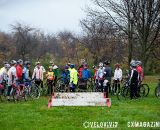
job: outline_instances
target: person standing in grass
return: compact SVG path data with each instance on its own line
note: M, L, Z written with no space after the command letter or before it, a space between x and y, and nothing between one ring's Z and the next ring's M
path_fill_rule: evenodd
M17 80L17 85L23 81L23 60L19 59L17 62L16 70Z
M120 96L120 83L122 79L122 71L120 67L120 64L117 63L115 66L116 70L115 68L114 75L114 81L115 89L115 93L114 93L116 96L117 88L118 86L118 93Z
M98 89L102 90L100 91L103 92L103 87L104 89L103 85L104 79L104 73L103 64L101 61L99 64L99 69L97 70L96 77L96 87L97 91Z
M130 97L131 101L134 97L139 97L137 93L138 92L138 88L139 76L138 71L136 69L137 66L135 62L132 62L131 65L130 80L129 78L130 88Z
M55 76L53 71L52 66L49 66L49 70L46 75L47 79L47 80L48 92L47 90L48 95L53 93L53 84Z
M44 71L42 66L41 65L39 61L37 62L36 63L36 67L35 67L33 72L32 79L35 79L35 83L39 86L41 85L41 88L43 88L43 75Z
M26 81L27 81L31 79L31 75L30 68L31 64L30 61L26 61L24 62L23 75L23 80Z
M52 67L52 69L54 73L55 78L54 81L54 85L55 87L58 77L59 73L59 69L57 65L54 65L56 64L52 61L50 61L50 63Z
M107 87L109 92L111 92L111 84L112 74L112 70L110 66L110 61L105 61L104 64L104 79L108 80Z
M75 92L76 87L78 82L78 73L76 69L75 70L75 66L76 65L72 64L69 66L71 67L70 74L70 88L71 92Z
M11 63L11 67L8 71L8 87L7 96L8 102L10 99L10 95L13 84L15 87L16 81L16 75L17 77L16 72L16 66L17 62L14 60L12 60Z

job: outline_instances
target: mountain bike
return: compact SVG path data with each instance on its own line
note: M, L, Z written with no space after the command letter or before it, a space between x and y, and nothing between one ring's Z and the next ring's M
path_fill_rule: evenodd
M19 101L23 100L27 101L27 98L25 89L25 85L23 83L19 82L17 82L17 85L13 84L12 87L10 96L11 95L12 96L14 101Z
M32 80L28 80L24 81L26 95L28 97L26 98L37 99L40 97L40 92L38 88L38 85L35 84L34 79L30 79Z
M121 89L120 94L117 94L118 101L119 100L123 100L130 99L131 88L129 87L131 87L129 82L130 81L126 80ZM145 95L145 88L143 84L139 84L138 86L138 90L137 93L139 96L140 97L144 97Z
M82 79L80 79L78 80L77 91L80 92L93 92L95 87L95 84L93 78L90 78L86 80Z
M61 77L57 79L54 90L56 92L69 92L70 91L69 87L70 79L62 77Z

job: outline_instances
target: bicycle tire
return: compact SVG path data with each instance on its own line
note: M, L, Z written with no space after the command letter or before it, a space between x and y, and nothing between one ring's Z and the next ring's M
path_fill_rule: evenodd
M39 99L40 95L40 92L37 85L36 84L32 84L30 87L30 91L29 94L31 98L35 99Z
M145 92L144 96L147 97L149 94L150 89L148 85L149 84L141 84L140 87L143 86L145 88Z
M69 90L69 81L66 83L65 84L62 80L62 77L58 78L58 79L55 86L55 92L66 92L64 91ZM68 81L66 80L69 80L65 78L64 80Z
M146 91L143 85L141 86L140 87L138 93L140 97L144 97L146 92Z

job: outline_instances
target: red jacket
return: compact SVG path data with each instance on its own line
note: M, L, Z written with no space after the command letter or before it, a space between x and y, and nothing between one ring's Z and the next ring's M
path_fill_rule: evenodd
M79 68L78 70L78 74L79 78L82 78L82 72L84 68Z
M22 79L22 76L23 70L21 65L17 65L16 70L16 74L18 79Z
M139 74L142 80L144 77L144 75L143 70L141 66L137 66L137 68L136 69Z

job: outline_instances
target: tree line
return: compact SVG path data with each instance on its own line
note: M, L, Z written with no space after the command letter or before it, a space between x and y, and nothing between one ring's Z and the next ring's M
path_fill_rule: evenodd
M65 63L72 62L79 64L81 59L85 58L87 62L91 65L96 64L101 61L110 60L112 64L119 62L126 69L132 59L141 60L145 69L145 72L151 72L156 73L160 72L159 64L160 64L160 0L120 0L116 1L112 0L92 0L95 6L86 8L86 17L80 20L80 22L83 32L81 35L77 35L69 31L65 31L54 34L45 34L43 31L33 27L19 23L11 24L11 32L5 33L0 31L0 61L15 59L22 58L20 59L33 61L40 60L47 64L48 60L52 59L60 65L64 65Z

